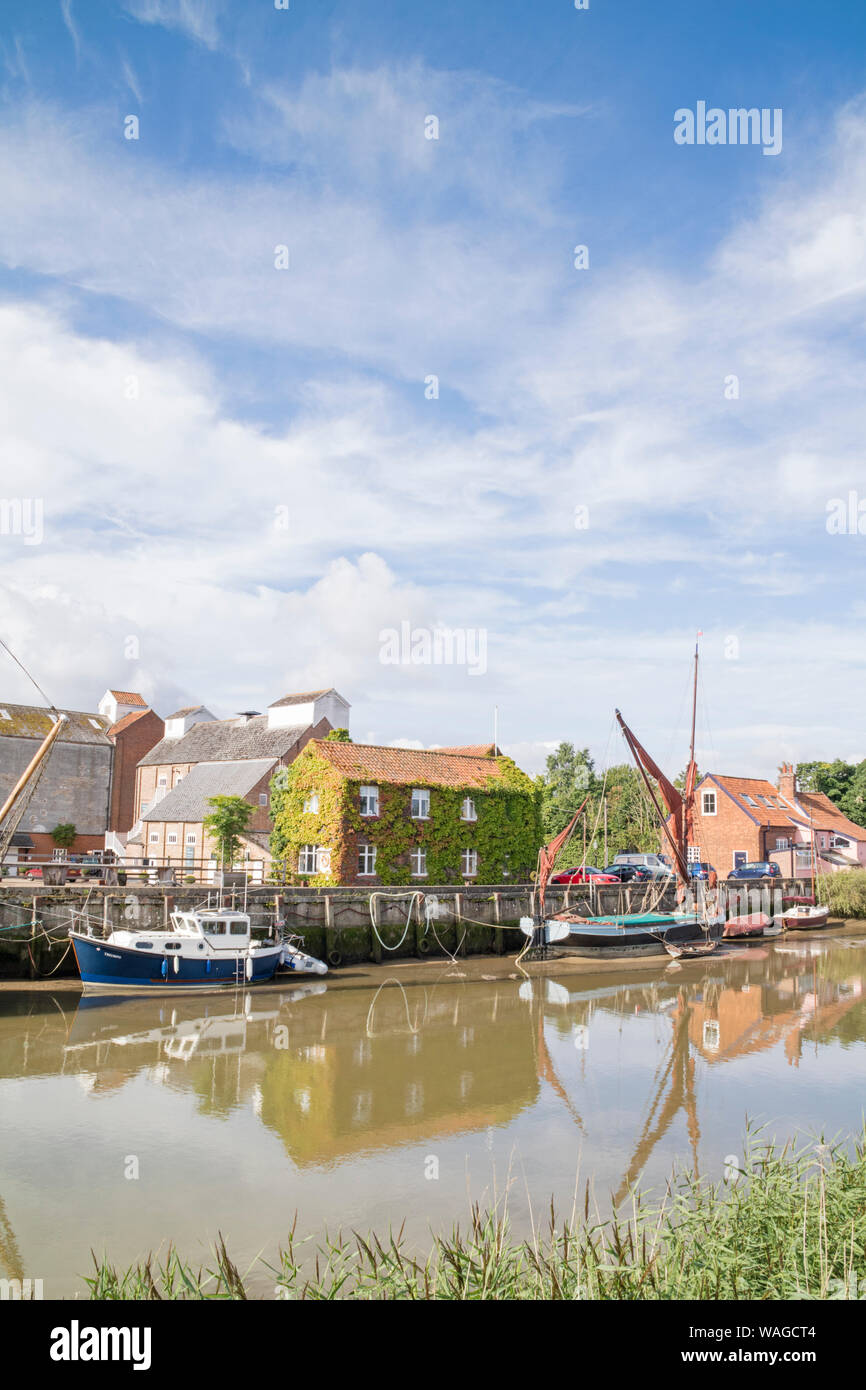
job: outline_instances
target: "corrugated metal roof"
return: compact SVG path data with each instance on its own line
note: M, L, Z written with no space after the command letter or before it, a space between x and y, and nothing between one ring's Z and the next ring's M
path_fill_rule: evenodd
M142 759L140 765L160 765L222 761L237 761L264 757L279 759L290 751L308 728L308 724L269 729L267 715L262 715L240 722L233 720L206 721L196 724L180 739L163 739Z
M208 805L209 798L222 795L246 796L251 790L274 766L273 758L235 762L223 761L211 763L201 763L190 771L181 782L142 816L144 822L175 822L198 823L214 809Z
M0 717L0 737L9 736L42 740L51 730L54 720L45 707L11 704L0 701L0 715L7 714L8 718ZM58 737L58 741L70 743L83 743L110 744L111 740L106 736L110 721L97 713L62 710L68 720Z

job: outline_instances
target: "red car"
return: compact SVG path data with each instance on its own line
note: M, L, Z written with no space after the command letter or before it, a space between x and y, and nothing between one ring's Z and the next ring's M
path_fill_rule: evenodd
M565 870L553 876L550 880L551 884L578 884L587 883L591 881L597 884L618 884L620 880L612 874L605 873L590 865L583 865Z

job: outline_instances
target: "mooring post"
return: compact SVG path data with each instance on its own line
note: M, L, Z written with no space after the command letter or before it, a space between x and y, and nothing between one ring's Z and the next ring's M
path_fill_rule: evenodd
M382 947L376 929L377 925L375 921L375 910L372 903L372 895L369 895L367 901L371 924L370 930L371 948L371 957L377 963L381 963L382 959Z

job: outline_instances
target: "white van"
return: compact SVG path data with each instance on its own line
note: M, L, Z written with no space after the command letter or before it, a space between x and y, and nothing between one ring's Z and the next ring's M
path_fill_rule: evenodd
M627 853L615 856L613 864L628 864L641 865L651 869L655 877L667 877L673 872L668 856L652 853Z

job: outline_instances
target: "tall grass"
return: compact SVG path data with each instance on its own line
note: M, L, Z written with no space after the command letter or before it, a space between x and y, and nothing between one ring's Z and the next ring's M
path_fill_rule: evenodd
M866 869L851 869L820 876L818 883L818 897L820 902L830 907L833 915L848 918L866 918Z
M682 1172L674 1175L660 1201L654 1203L634 1192L627 1212L604 1219L592 1212L588 1187L580 1210L561 1222L552 1208L531 1240L512 1236L506 1211L472 1209L466 1226L432 1237L426 1256L408 1252L404 1233L326 1237L314 1249L291 1233L275 1264L257 1263L253 1279L258 1295L249 1290L250 1274L242 1275L219 1239L211 1268L192 1270L172 1249L161 1264L152 1258L123 1272L95 1258L96 1274L86 1281L94 1299L234 1299L257 1295L293 1299L438 1300L569 1299L610 1300L846 1298L866 1295L866 1134L853 1144L778 1146L749 1137L743 1168L715 1186Z

